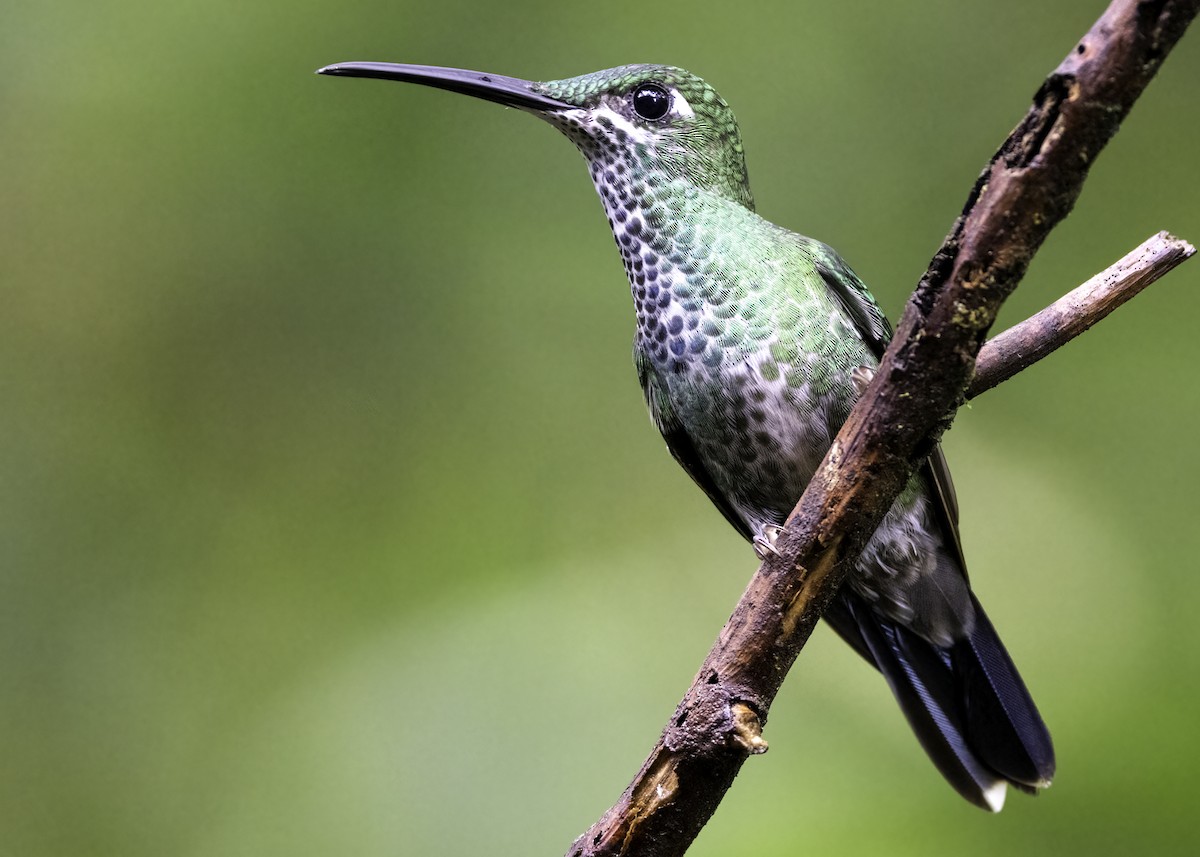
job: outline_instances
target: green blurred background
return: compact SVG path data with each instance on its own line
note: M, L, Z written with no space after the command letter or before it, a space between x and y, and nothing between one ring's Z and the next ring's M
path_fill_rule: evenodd
M0 473L0 855L557 855L615 799L656 737L756 564L751 553L669 458L645 414L630 362L631 306L616 253L579 156L554 131L517 112L414 86L314 77L318 65L361 59L438 63L547 80L632 61L672 62L706 75L738 110L762 214L838 246L895 318L982 165L1104 3L1027 0L836 4L439 2L63 2L9 4L0 36L0 200ZM1200 262L1191 262L1078 342L963 410L949 438L974 582L1054 730L1061 764L1055 788L991 818L958 799L924 758L879 677L821 628L777 700L767 732L773 751L750 762L693 854L1195 854L1200 845L1194 819L1200 692L1196 505ZM1098 164L1074 215L1053 234L999 325L1021 320L1164 227L1200 241L1200 35L1186 37Z

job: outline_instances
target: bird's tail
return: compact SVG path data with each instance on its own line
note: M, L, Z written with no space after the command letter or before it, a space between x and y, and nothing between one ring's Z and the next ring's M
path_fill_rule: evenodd
M885 677L920 743L944 777L961 795L974 804L994 812L1002 809L1007 783L1032 794L1049 785L1056 767L1051 737L1017 671L977 600L971 596L977 616L971 634L947 648L936 647L911 631L879 615L852 593L842 590L824 614L826 619L849 644L878 668Z

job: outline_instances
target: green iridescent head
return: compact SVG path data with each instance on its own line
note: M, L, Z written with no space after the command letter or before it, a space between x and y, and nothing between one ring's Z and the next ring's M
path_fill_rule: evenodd
M753 208L739 129L730 107L709 84L697 76L677 67L641 64L624 66L568 79L535 84L533 90L574 106L573 110L549 111L542 114L575 142L590 162L606 163L617 153L633 167L670 179L679 179Z
M554 124L576 143L595 171L619 161L649 179L684 182L700 190L714 193L748 207L753 208L738 125L728 105L707 82L683 69L660 65L628 65L563 80L536 82L487 73L427 66L380 63L344 63L320 69L323 74L389 79L424 84L527 110Z

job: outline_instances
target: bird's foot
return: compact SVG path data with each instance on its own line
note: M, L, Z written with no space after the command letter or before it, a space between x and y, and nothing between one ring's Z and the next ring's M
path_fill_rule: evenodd
M777 526L769 525L763 527L760 533L755 536L752 543L756 554L760 560L765 560L769 556L779 556L780 554L775 545L784 528Z
M861 396L875 375L875 371L872 367L860 366L851 371L851 379L859 396Z

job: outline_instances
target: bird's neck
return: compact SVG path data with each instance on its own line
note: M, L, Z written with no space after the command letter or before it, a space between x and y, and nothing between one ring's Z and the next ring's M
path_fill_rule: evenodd
M637 346L657 363L676 366L705 358L703 352L691 350L689 334L705 326L705 321L722 310L744 287L740 273L753 263L746 256L758 242L755 237L762 231L775 229L745 205L684 180L640 175L621 165L592 165L591 174L606 212L630 284L637 317Z

